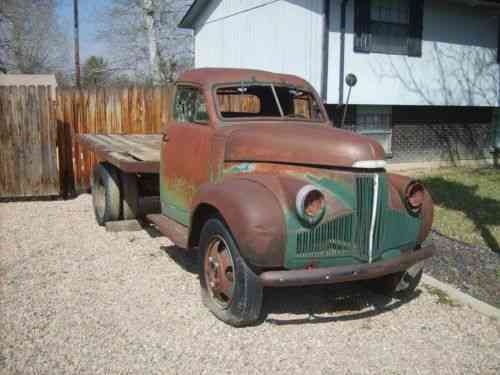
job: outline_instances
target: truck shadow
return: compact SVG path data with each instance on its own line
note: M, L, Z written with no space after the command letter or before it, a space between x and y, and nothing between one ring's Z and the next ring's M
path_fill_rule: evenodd
M264 288L264 298L261 316L257 324L268 323L276 325L311 324L364 319L397 309L404 304L418 297L422 291L418 290L405 300L396 300L373 292L366 288L366 283L357 282L334 285L321 285L301 287L279 288ZM198 274L199 261L195 251L187 251L176 246L161 246L161 250L185 271L194 274ZM296 314L297 318L289 317Z
M169 257L183 269L183 270L193 274L198 274L198 257L196 251L183 249L174 245L169 246L161 246L160 249Z
M420 295L421 291L417 289L412 295L403 300L396 300L386 296L374 293L366 287L366 282L354 282L335 285L277 288L265 288L263 304L261 316L257 324L267 323L277 325L313 324L362 319L368 318L394 310L416 298ZM196 252L183 249L176 246L161 246L160 249L171 259L180 266L183 270L192 274L198 274L199 260Z
M289 288L267 288L264 293L264 303L261 321L276 325L314 324L364 319L392 311L418 297L422 293L418 289L411 295L403 300L398 300L382 295L371 292L362 282L325 286L313 286ZM302 317L293 318L289 315L298 315ZM287 316L282 319L280 315Z

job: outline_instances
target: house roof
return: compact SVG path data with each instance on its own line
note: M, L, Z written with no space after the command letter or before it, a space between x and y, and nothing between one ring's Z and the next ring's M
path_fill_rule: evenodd
M54 74L0 74L0 86L50 86L53 96L55 95L57 86L57 82L56 78Z
M197 20L210 3L210 0L195 0L191 5L187 12L183 17L178 26L181 28L190 29L194 29L195 24ZM492 7L497 8L500 6L500 0L443 0L450 2L459 2L474 6Z
M180 28L193 29L196 21L199 16L205 9L209 4L211 0L195 0L190 7L178 25Z
M219 68L201 68L184 72L179 78L178 81L193 82L206 86L218 84L253 81L270 82L281 82L301 87L306 87L310 88L310 85L304 80L299 77L293 75L273 73L267 71L247 69Z

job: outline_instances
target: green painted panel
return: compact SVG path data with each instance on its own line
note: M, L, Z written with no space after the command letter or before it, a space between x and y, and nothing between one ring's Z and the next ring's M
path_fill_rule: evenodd
M341 181L336 181L332 179L327 178L323 178L319 179L314 176L310 175L306 175L306 179L311 183L327 191L334 196L334 198L341 202L344 206L352 208L354 207L354 203L356 199L352 184Z
M187 210L183 207L181 198L180 200L172 189L167 189L167 188L162 178L160 178L160 197L162 210L162 214L163 214L184 225L189 225L189 214Z
M374 194L374 179L373 175L356 176L354 184L349 192L347 185L324 179L317 179L308 175L308 180L340 200L348 207L353 209L353 214L335 218L326 218L314 228L307 228L298 219L294 212L286 211L285 216L287 220L287 253L285 259L285 268L301 268L312 263L319 267L324 267L367 262L369 257L368 253ZM416 246L416 240L421 224L421 219L404 212L394 210L389 207L389 193L387 177L383 174L379 174L377 212L373 240L373 260L387 259L400 255L400 248L412 248Z

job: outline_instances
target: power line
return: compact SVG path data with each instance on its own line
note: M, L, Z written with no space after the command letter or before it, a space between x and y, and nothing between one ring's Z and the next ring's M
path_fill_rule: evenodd
M75 60L76 82L76 86L79 87L81 86L80 77L80 67L79 44L79 33L78 10L78 0L74 0L74 44Z

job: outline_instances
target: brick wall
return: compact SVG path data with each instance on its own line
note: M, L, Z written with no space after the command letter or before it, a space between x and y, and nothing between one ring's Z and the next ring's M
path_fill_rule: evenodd
M481 159L491 157L490 151L492 142L493 122L488 123L472 124L423 124L421 123L413 125L409 124L393 124L392 131L392 148L393 158L388 162L409 162L418 161L451 160Z
M491 158L491 148L494 136L493 109L488 107L425 106L379 106L369 106L349 105L344 126L344 129L354 131L363 131L363 128L392 129L392 157L387 160L391 163L447 160L447 161ZM335 127L340 125L344 108L336 105L325 105L329 115ZM383 116L387 126L380 126L380 121L376 120L376 116ZM370 111L374 112L371 118Z

